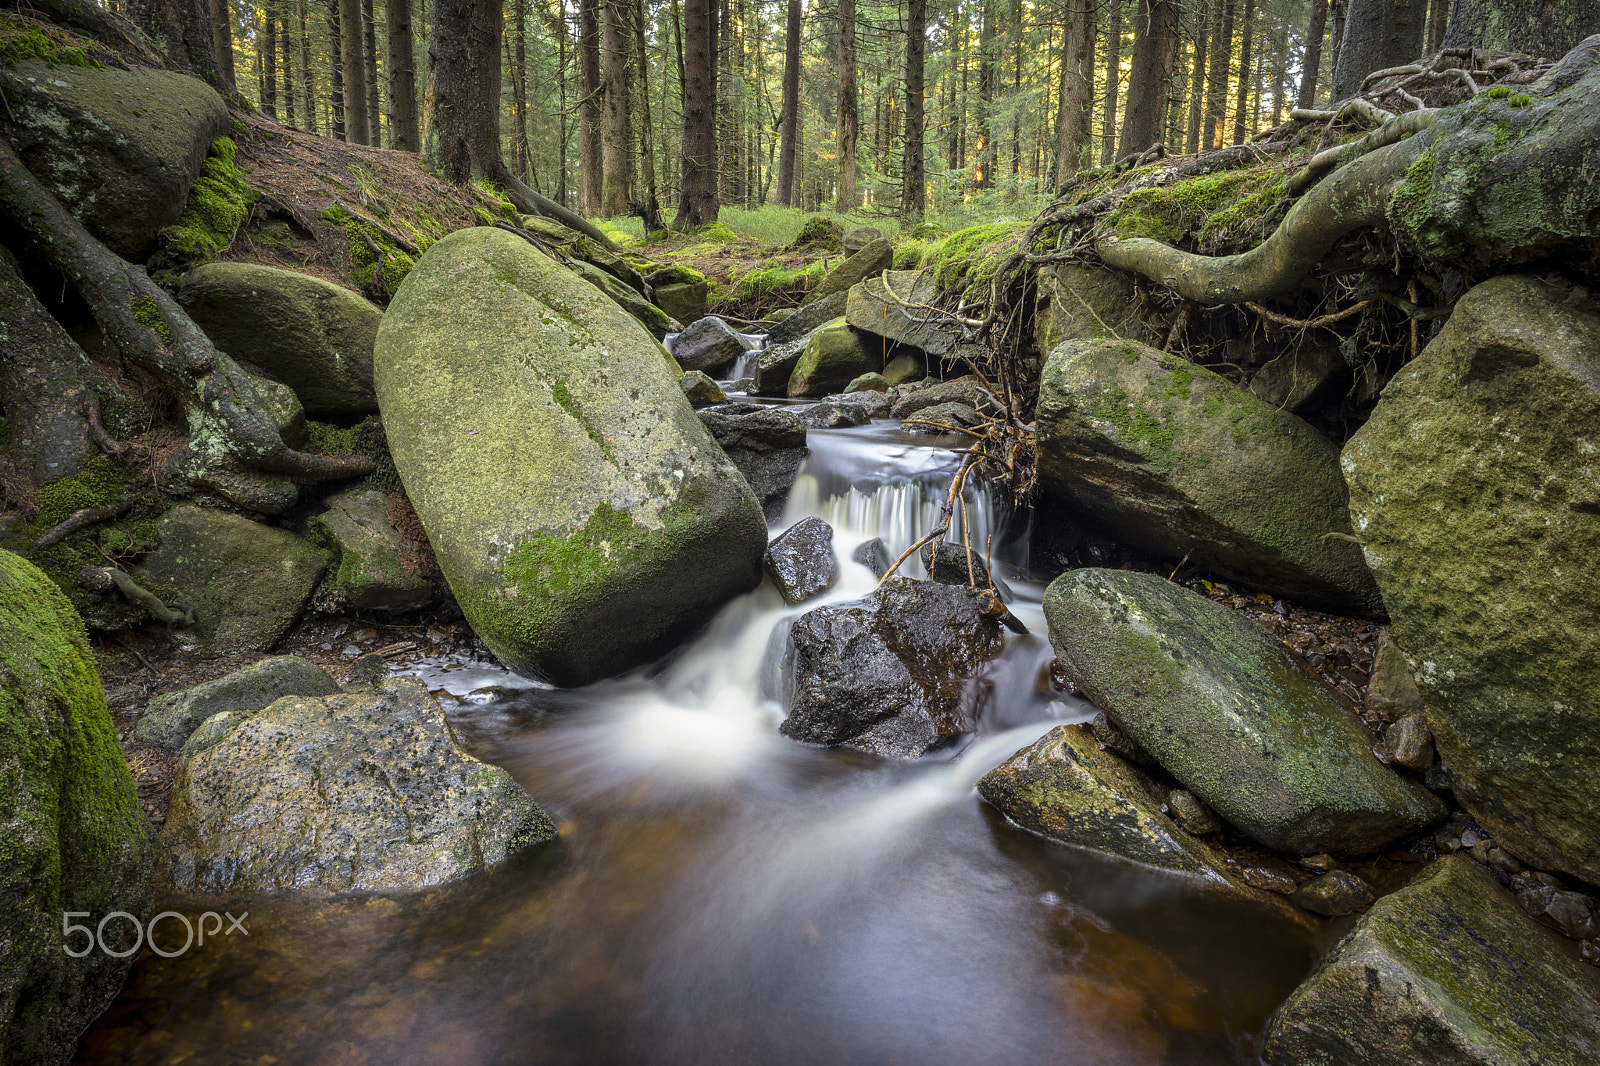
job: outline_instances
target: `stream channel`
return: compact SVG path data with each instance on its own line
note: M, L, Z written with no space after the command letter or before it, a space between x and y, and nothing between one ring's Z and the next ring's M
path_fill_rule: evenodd
M214 939L173 959L145 953L120 997L84 1040L79 1063L574 1064L737 1066L744 1064L1077 1064L1099 1066L1255 1063L1264 1021L1315 961L1307 934L1248 906L1199 895L1182 879L1031 836L979 802L975 781L1056 723L1089 719L1091 706L1050 690L1040 586L981 486L968 497L973 544L988 543L1030 635L1013 637L979 683L992 686L975 735L906 764L798 744L780 735L783 637L789 620L822 604L866 596L875 581L849 554L863 540L880 535L895 556L931 526L958 458L948 448L882 420L856 429L810 431L810 455L773 535L809 514L832 522L843 575L830 593L790 609L769 584L731 602L693 642L652 667L579 690L551 690L506 673L491 662L422 659L397 668L424 676L468 750L509 770L560 824L562 839L456 888L395 898L250 900L249 935Z

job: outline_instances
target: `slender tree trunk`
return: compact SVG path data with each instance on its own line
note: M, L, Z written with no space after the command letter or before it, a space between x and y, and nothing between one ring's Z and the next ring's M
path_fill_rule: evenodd
M1224 118L1227 87L1230 69L1236 0L1222 0L1223 4L1221 21L1217 24L1210 48L1210 68L1208 79L1202 150L1208 150L1218 145L1217 135Z
M839 81L836 107L837 113L837 147L838 171L836 209L839 213L852 212L861 206L856 184L857 176L856 145L859 127L856 78L856 0L839 0L838 14L839 22Z
M635 51L637 66L636 98L638 111L636 125L639 131L641 186L639 200L640 214L648 233L665 227L660 215L649 93L648 70L649 63L645 30L646 0L636 0L634 9Z
M385 0L387 39L387 71L389 79L389 105L392 140L391 145L396 150L414 153L420 152L421 144L418 122L411 0Z
M995 103L998 92L997 58L995 54L994 0L984 0L981 15L979 46L979 87L980 109L979 135L974 186L980 190L990 188L993 184L997 156Z
M1423 43L1423 30L1427 7L1416 0L1350 0L1339 57L1335 65L1333 95L1334 100L1341 100L1357 94L1366 75L1377 70L1406 63L1417 58Z
M1426 53L1433 54L1442 48L1451 7L1450 0L1431 0L1428 12Z
M1058 98L1057 135L1055 167L1055 186L1059 187L1078 173L1084 148L1089 144L1091 137L1091 113L1093 94L1092 76L1097 17L1096 0L1070 0L1067 12L1066 38L1063 49L1063 63Z
M902 204L903 214L913 219L920 219L926 211L926 187L924 149L925 119L924 113L927 15L926 0L908 0L906 61L905 74L906 96Z
M1288 81L1288 37L1287 28L1280 25L1277 32L1277 50L1273 70L1273 103L1272 126L1276 127L1281 124Z
M1251 120L1250 93L1253 75L1254 19L1255 11L1254 0L1245 0L1241 29L1241 46L1239 72L1232 143L1236 145L1244 144Z
M569 127L567 101L568 97L568 58L567 51L569 32L565 3L557 3L555 12L559 17L551 32L556 36L558 47L558 139L560 162L558 169L558 200L564 207L569 205L568 180Z
M294 72L294 64L295 36L291 28L292 0L279 0L279 42L281 46L281 80L284 108L284 121L287 126L297 129Z
M1189 88L1189 104L1186 149L1190 154L1200 151L1200 133L1204 107L1208 49L1210 34L1210 19L1214 14L1213 0L1200 0L1196 15L1194 49Z
M600 213L608 218L626 214L630 181L628 153L629 143L627 123L629 47L626 14L623 7L626 0L602 0L601 15L603 30L602 48L603 84L602 178Z
M376 41L376 20L373 0L362 0L363 56L363 70L367 109L367 144L376 147L381 146L380 87L377 68Z
M1328 12L1328 0L1312 0L1306 36L1305 55L1296 106L1309 109L1314 106L1317 96L1317 87Z
M363 26L360 0L339 0L339 11L342 52L346 142L365 145L369 143L368 111L365 95L366 86L363 53Z
M1329 0L1332 23L1332 46L1330 58L1328 63L1330 88L1332 80L1331 71L1336 70L1340 59L1348 8L1348 0Z
M716 220L719 213L719 198L715 120L717 112L716 57L717 41L714 0L683 0L684 77L681 103L683 119L681 162L680 201L674 225L678 230L691 231Z
M1109 0L1109 23L1107 40L1106 81L1104 92L1104 100L1100 164L1107 165L1114 161L1116 143L1118 94L1120 74L1123 0Z
M258 56L261 72L261 110L266 117L274 122L278 121L278 99L277 46L278 42L276 0L271 0L261 8L260 35L258 42Z
M795 169L799 124L800 103L799 98L801 14L800 0L787 0L785 51L782 86L781 137L779 156L776 199L779 204L791 207L799 207Z
M316 135L319 131L317 112L318 97L312 63L311 37L308 10L309 0L294 0L299 29L298 37L301 75L305 117L305 130Z
M601 39L599 7L601 0L579 0L579 57L581 98L580 111L580 210L586 215L601 214L601 191L603 183L604 159L602 150L601 117L602 112Z
M1021 0L1011 0L1010 22L1013 47L1013 92L1018 94L1022 93L1022 58L1023 14ZM1021 148L1021 137L1018 109L1013 109L1011 126L1012 158L1011 170L1015 185L1020 176Z
M1118 158L1124 158L1144 151L1162 139L1168 85L1178 42L1179 9L1177 0L1139 0L1134 46Z
M213 46L217 61L218 77L230 86L236 85L233 38L234 17L229 0L209 0L210 18L213 35Z
M342 140L348 140L344 101L344 88L342 47L343 39L341 12L342 0L327 0L326 10L330 55L330 127L333 137Z

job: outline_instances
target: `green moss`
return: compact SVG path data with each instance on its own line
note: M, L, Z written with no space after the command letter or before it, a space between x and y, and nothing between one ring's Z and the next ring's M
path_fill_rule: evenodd
M173 340L172 331L162 316L153 298L145 295L134 297L131 306L135 321L156 333L164 343L170 345Z
M770 267L753 270L741 276L726 299L734 302L757 299L773 293L794 291L803 292L817 284L826 273L825 264L820 260L804 267L796 268Z
M1284 166L1280 164L1199 176L1170 186L1138 189L1128 195L1108 220L1107 229L1122 238L1145 237L1176 246L1195 236L1208 251L1238 244L1253 243L1275 226L1289 206Z
M349 256L353 268L349 278L363 289L373 284L379 258L372 249L375 245L382 253L384 286L391 295L415 266L416 260L407 252L400 248L377 226L339 207L333 207L323 212L323 218L344 228L349 244ZM426 225L402 224L394 228L410 230L404 235L420 251L424 251L441 235L438 230Z
M1490 88L1485 91L1480 98L1488 100L1503 99L1514 95L1515 91L1512 87L1503 85L1498 85Z
M204 261L227 248L247 219L250 207L256 198L243 171L236 164L236 145L229 137L219 137L212 144L199 176L192 187L183 213L175 224L163 230L163 266L173 261L190 264Z
M736 233L724 224L716 222L712 222L704 225L697 230L697 236L708 242L722 244L734 242L739 239Z
M942 288L969 290L988 283L1004 261L1016 249L1016 243L1025 224L1020 222L1004 222L971 227L951 234L926 250L924 265L933 265L935 282Z
M312 454L327 455L362 455L376 462L376 470L360 483L386 493L403 492L403 487L389 452L386 436L381 420L375 416L370 416L354 426L344 427L307 420L307 441L304 450Z
M525 540L509 553L501 571L504 587L515 592L517 607L515 618L520 637L530 646L542 644L543 631L555 621L557 612L576 592L606 583L622 572L649 542L652 532L636 525L631 514L601 502L584 526L570 534L538 534Z
M69 66L97 68L103 65L91 56L92 42L57 28L11 12L0 11L0 65L8 69L15 67L18 62L33 59L41 60L53 66Z

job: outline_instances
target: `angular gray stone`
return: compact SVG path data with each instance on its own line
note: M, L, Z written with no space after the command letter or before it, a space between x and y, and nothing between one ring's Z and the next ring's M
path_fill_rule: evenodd
M823 398L828 403L853 405L862 408L871 418L887 414L890 404L891 394L871 391L856 391L833 394Z
M835 293L846 292L854 285L879 275L891 265L893 258L893 244L880 236L849 256L824 278L802 301L802 305L814 303Z
M184 690L163 694L153 698L135 726L134 735L140 741L174 750L180 749L198 726L212 715L223 711L244 712L259 711L283 696L321 697L340 693L340 685L319 666L294 656L279 656L265 659L237 671Z
M819 607L795 620L788 639L784 734L800 741L849 747L886 757L914 758L939 741L971 730L983 696L974 679L983 662L1000 652L1004 641L995 621L982 615L971 590L895 577L861 600Z
M796 413L808 427L825 429L848 428L867 424L872 418L865 407L854 403L826 401L804 406Z
M170 510L158 524L159 548L143 558L134 575L152 591L171 590L172 597L195 610L193 627L174 631L175 638L208 657L267 651L300 615L330 562L329 555L306 538L226 512L187 505Z
M802 338L763 349L758 355L754 390L757 395L783 397L787 395L788 382L805 348L806 340Z
M1156 575L1087 568L1064 574L1050 585L1043 600L1052 642L1062 663L1091 699L1136 743L1221 817L1267 846L1293 854L1367 854L1441 819L1445 809L1431 793L1383 766L1372 754L1372 739L1359 722L1273 638L1249 619Z
M771 347L799 340L815 329L845 314L847 303L847 293L832 294L799 309L771 328L767 335L767 345Z
M780 408L744 403L731 403L699 410L698 415L727 456L747 481L769 520L777 518L807 454L805 424L794 412Z
M703 372L695 370L685 372L680 384L684 394L691 404L697 407L728 402L728 397L719 384Z
M421 608L433 600L433 585L423 564L419 547L408 543L389 519L389 497L379 490L356 488L335 495L325 500L328 510L311 521L313 525L323 531L339 551L338 563L323 589L345 607L360 610L403 611Z
M931 580L941 584L968 585L981 589L990 587L990 575L984 563L982 551L975 545L970 557L964 546L958 541L941 541L936 546L932 543L923 546L920 552L921 561Z
M929 406L910 415L904 423L906 431L914 433L935 434L979 426L983 423L976 409L966 404L958 402L946 402Z
M656 341L617 305L514 235L488 227L456 231L429 248L398 292L380 327L375 372L391 454L445 576L471 627L509 668L561 684L583 684L652 660L684 640L731 598L759 584L767 536L761 510L747 483L698 419Z
M787 604L793 606L825 591L835 584L839 575L839 565L832 546L833 528L820 518L810 517L795 524L772 541L764 558L765 570Z
M841 240L841 248L846 255L852 255L864 248L874 241L884 238L884 234L877 227L863 226L853 228L845 232Z
M1379 613L1384 603L1356 545L1351 542L1347 497L1335 447L1304 421L1268 405L1209 370L1144 346L1122 341L1070 341L1052 352L1044 369L1036 418L1040 489L1086 524L1132 548L1173 560L1183 557L1235 581L1310 605L1344 612Z
M925 409L947 403L960 403L975 409L986 403L978 390L980 383L975 375L968 375L951 380L933 383L906 391L892 406L890 410L892 417L903 419L912 416Z
M291 271L244 263L210 263L191 270L174 292L180 304L219 349L261 370L292 389L310 417L320 419L376 413L378 408L372 377L373 348L383 311L361 296L325 280Z
M874 577L882 577L894 563L895 559L881 538L875 537L861 543L851 554L852 561L868 568Z
M723 320L714 316L708 316L700 319L685 327L675 340L672 349L673 356L685 370L696 370L713 373L730 365L745 351L745 343L741 335Z
M910 353L904 353L890 360L883 370L883 377L893 386L921 380L926 374L926 370L921 359Z
M919 308L914 305L932 305L938 295L937 285L928 271L889 271L851 287L844 314L850 326L919 349L929 356L955 360L967 355L978 356L973 329L961 325L948 316Z
M213 895L291 890L314 894L411 890L449 884L496 865L520 849L554 838L555 828L547 815L505 770L481 762L459 749L442 712L419 679L403 675L370 690L315 698L288 696L254 712L222 712L207 719L183 747L164 831L157 879L167 891Z
M1380 638L1371 673L1365 700L1366 708L1386 721L1396 721L1408 715L1421 713L1424 709L1421 694L1405 655L1393 641L1391 634L1387 629Z
M654 303L670 317L680 322L694 322L706 316L709 292L709 283L704 281L694 282L679 282L656 286L653 290Z
M1509 895L1472 861L1456 855L1436 861L1407 886L1377 901L1270 1020L1262 1057L1271 1066L1352 1066L1403 1063L1413 1066L1589 1066L1600 1052L1600 975L1562 952L1553 936L1519 913Z

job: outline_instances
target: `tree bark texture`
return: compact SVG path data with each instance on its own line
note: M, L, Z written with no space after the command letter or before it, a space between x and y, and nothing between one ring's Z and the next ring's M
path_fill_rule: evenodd
M983 0L979 42L979 94L981 111L975 187L981 190L992 187L997 156L997 136L996 101L998 94L998 61L995 52L995 0Z
M1328 11L1328 0L1312 0L1306 36L1305 55L1296 106L1300 108L1313 108L1317 95L1317 83L1320 72L1322 52Z
M1106 77L1101 138L1101 166L1108 165L1114 161L1117 129L1117 117L1122 35L1122 8L1124 0L1110 0L1107 44Z
M920 219L926 211L926 186L924 148L925 120L925 83L927 14L926 0L907 0L906 94L902 202L903 214L914 219Z
M1186 142L1186 151L1193 154L1199 151L1204 106L1208 51L1210 36L1210 19L1214 17L1213 0L1199 0L1196 14L1193 62L1189 82L1189 106Z
M330 61L330 98L331 132L335 138L348 141L344 102L344 70L342 52L343 36L340 12L342 0L327 0L326 7Z
M1350 0L1339 55L1335 66L1332 97L1337 102L1357 94L1366 75L1377 70L1404 64L1419 57L1423 41L1423 32L1427 7L1416 0Z
M800 207L798 198L799 190L796 180L796 155L799 130L800 104L799 96L800 70L801 0L788 0L787 7L780 128L779 168L777 182L776 200L781 206Z
M681 104L683 117L681 156L680 200L675 225L679 230L692 231L716 219L720 210L717 167L716 122L717 109L716 32L714 0L684 0L684 75Z
M387 68L389 79L389 107L393 149L417 154L421 149L416 94L416 79L411 0L386 0Z
M1135 30L1135 39L1118 154L1122 158L1142 152L1163 139L1163 122L1167 108L1167 93L1178 43L1179 7L1177 0L1140 0Z
M837 117L836 145L838 162L836 209L840 214L854 211L862 205L857 189L857 170L856 147L859 131L856 74L856 0L839 0L838 14L839 24L839 83L836 103Z
M1232 144L1240 145L1245 142L1253 110L1251 103L1251 89L1254 78L1253 65L1255 0L1245 0L1241 29L1240 60Z
M580 170L579 193L580 210L587 215L601 214L601 192L603 181L603 157L601 147L602 106L600 0L579 0L579 60L581 93L580 114Z
M269 0L261 10L260 34L258 44L262 81L261 110L268 119L278 122L278 76L277 67L278 31L277 0Z
M626 214L632 177L630 162L629 109L631 34L625 6L628 0L602 0L603 104L601 214L610 218Z
M1058 188L1078 173L1084 148L1089 144L1091 136L1092 76L1097 17L1096 0L1073 0L1067 11L1067 31L1063 49L1063 63L1058 98L1057 135L1054 184Z
M367 111L367 144L374 147L381 147L380 86L377 68L376 31L376 19L373 0L362 0L363 73Z
M356 144L369 145L368 109L367 109L361 0L339 0L339 19L346 142Z
M216 37L211 22L211 0L127 0L125 11L130 21L145 33L174 67L204 80L225 96L232 96L236 90L231 74L225 72L218 57ZM40 4L42 8L54 15L54 4Z
M236 85L235 59L233 48L233 14L229 0L210 0L210 18L213 35L213 46L216 57L219 76L229 86Z
M1210 47L1210 70L1208 76L1202 150L1218 147L1218 131L1225 117L1226 95L1231 62L1235 12L1237 0L1222 0L1223 8Z

